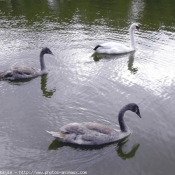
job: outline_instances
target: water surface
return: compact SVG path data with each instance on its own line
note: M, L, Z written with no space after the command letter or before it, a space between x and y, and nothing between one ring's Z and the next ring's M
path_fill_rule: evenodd
M49 47L55 56L45 55L45 62L50 74L27 81L17 82L0 81L0 104L1 108L0 119L0 170L13 170L13 173L23 170L49 171L53 170L64 171L85 171L90 175L121 175L135 174L150 175L173 175L175 171L174 163L175 159L174 149L175 145L175 110L174 106L175 72L175 30L174 26L175 6L175 1L171 0L151 1L145 0L113 1L95 0L91 1L83 0L45 0L29 1L20 0L8 1L0 1L0 70L4 70L11 66L25 64L39 68L39 53L42 47ZM125 118L132 133L130 137L120 142L100 147L81 147L72 145L62 144L47 134L45 130L57 130L63 125L73 122L95 121L118 129L117 116L119 111L126 103L134 102L138 104L140 108L142 119L138 118L134 113L127 112ZM116 41L129 45L129 36L128 31L129 25L134 22L140 22L141 31L135 33L137 51L133 53L122 55L94 55L92 48L101 42Z

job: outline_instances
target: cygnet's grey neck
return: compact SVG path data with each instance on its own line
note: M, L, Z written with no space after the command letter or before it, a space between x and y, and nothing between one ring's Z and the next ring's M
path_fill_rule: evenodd
M40 59L41 71L45 70L46 68L44 60L44 53L42 51L40 54Z
M134 51L135 49L135 45L134 32L134 28L131 26L129 30L130 36L130 49L131 47Z
M119 113L118 118L118 123L119 121L120 128L122 132L127 132L128 130L128 128L124 120L124 114L128 109L126 107L126 106L122 108Z

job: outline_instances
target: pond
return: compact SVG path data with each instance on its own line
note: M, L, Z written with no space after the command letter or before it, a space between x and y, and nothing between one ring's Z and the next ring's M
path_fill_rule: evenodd
M153 0L130 0L126 1L120 0L36 0L0 0L0 71L5 70L12 66L25 65L39 68L39 53L43 47L49 47L55 56L45 54L45 61L49 74L26 81L0 81L0 158L0 171L12 171L12 174L19 174L23 171L57 171L57 174L70 173L94 175L137 175L174 175L175 169L175 133L175 67L175 0ZM138 104L142 117L141 119L132 112L126 112L125 119L132 133L128 138L108 145L97 147L82 147L75 145L63 144L49 135L46 130L58 131L60 127L72 122L97 122L118 129L119 127L117 118L119 110L125 105L132 102ZM111 41L116 41L129 46L129 26L134 22L140 23L140 31L135 31L136 51L131 53L120 55L103 55L95 54L92 48L101 43Z

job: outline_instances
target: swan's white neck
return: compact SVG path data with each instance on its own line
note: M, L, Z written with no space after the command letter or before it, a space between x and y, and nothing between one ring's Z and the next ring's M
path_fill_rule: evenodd
M41 71L47 70L46 69L46 68L44 60L44 55L41 51L40 57L40 61Z
M134 50L135 50L135 45L134 32L134 28L131 26L129 30L130 36L130 48Z

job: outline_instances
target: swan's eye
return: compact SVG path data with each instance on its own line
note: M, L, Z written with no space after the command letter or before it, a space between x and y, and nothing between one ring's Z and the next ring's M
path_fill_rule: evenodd
M141 28L138 26L136 26L136 29L139 30Z

